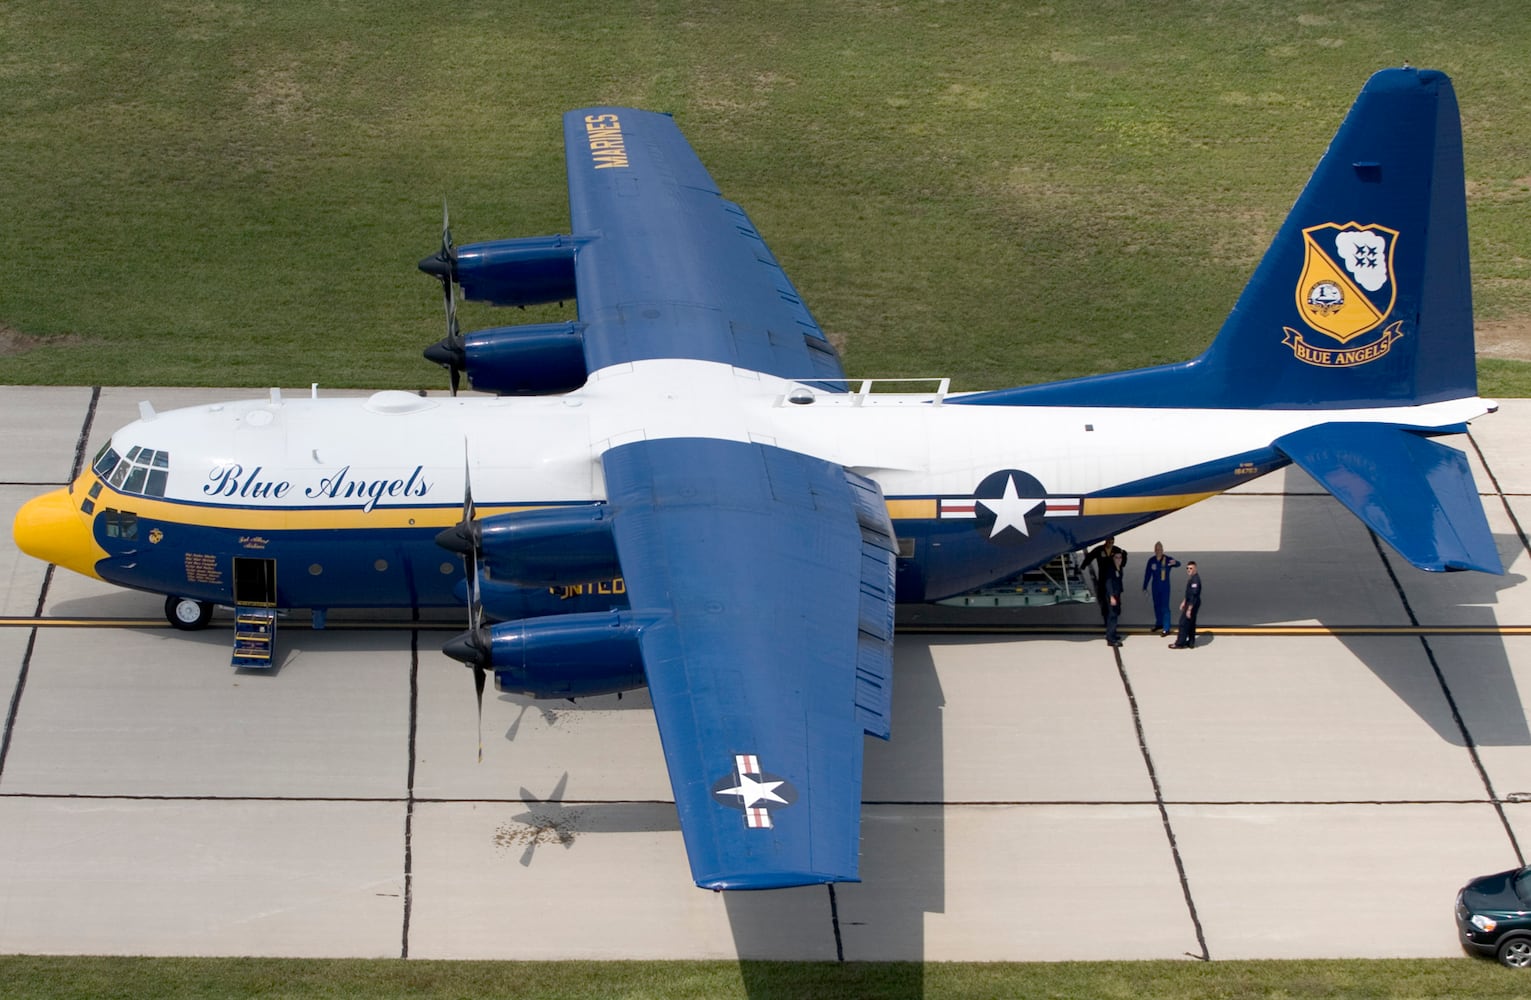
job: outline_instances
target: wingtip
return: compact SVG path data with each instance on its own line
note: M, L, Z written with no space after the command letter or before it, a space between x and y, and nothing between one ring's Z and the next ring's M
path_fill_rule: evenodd
M700 888L718 891L754 891L862 881L856 873L842 874L811 872L751 872L748 873L718 874L696 877L696 885Z

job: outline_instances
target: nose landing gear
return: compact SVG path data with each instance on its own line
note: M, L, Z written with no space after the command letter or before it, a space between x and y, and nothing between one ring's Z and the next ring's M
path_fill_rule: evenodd
M205 628L212 617L214 606L211 602L205 602L171 595L166 598L165 607L165 614L170 624L176 629L186 631L195 631Z

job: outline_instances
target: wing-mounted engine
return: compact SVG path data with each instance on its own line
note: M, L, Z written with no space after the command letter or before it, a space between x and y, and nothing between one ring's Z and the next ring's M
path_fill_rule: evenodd
M584 385L587 375L581 323L573 322L495 327L463 334L454 333L455 317L450 319L448 336L425 350L425 358L452 370L455 393L457 372L466 372L472 388L481 392L516 396L556 394L570 391Z
M464 298L500 306L527 306L574 300L576 290L574 260L578 240L566 235L505 239L453 247L448 229L441 250L419 262L420 270L461 287Z
M469 503L462 521L437 535L440 546L463 554L469 573L483 575L469 582L470 629L449 642L443 651L480 671L493 668L499 690L541 698L590 696L628 690L645 684L636 636L654 618L628 611L625 596L593 592L588 596L613 606L601 611L548 611L540 615L526 598L529 588L558 588L615 578L620 573L608 509L604 504L546 508L475 518ZM509 609L520 609L516 620L484 625L483 616L510 618ZM589 607L592 602L580 600L572 606Z
M452 241L449 220L444 211L442 242L438 252L420 261L419 268L442 281L447 321L447 336L425 350L425 358L448 369L454 396L465 371L474 390L502 395L543 395L567 392L584 385L587 372L582 325L576 322L503 326L462 334L456 316L457 289L467 299L499 306L523 306L570 301L576 294L574 259L580 240L566 235L497 240L456 247Z
M662 616L628 611L614 611L548 616L484 626L460 634L444 646L444 653L464 663L493 671L497 690L539 698L574 698L616 693L639 688L646 684L639 640L644 629L654 624Z
M611 516L605 503L575 506L543 508L489 516L454 525L438 534L437 543L450 550L465 554L471 547L488 578L524 587L553 587L613 578L621 573L611 530Z

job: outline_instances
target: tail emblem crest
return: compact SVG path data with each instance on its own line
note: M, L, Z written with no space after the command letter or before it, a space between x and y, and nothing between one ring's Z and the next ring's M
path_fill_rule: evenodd
M1305 261L1295 289L1298 314L1311 331L1338 342L1338 347L1323 341L1310 343L1303 332L1286 326L1284 343L1292 349L1295 357L1306 363L1326 367L1347 367L1370 362L1384 356L1401 334L1402 321L1390 324L1372 342L1350 346L1350 342L1380 326L1389 318L1397 298L1393 261L1398 231L1379 225L1325 223L1303 229Z

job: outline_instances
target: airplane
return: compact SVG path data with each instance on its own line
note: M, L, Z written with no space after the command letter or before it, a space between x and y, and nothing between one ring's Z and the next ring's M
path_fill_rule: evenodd
M277 609L383 608L467 607L470 627L444 648L473 669L480 697L489 672L501 692L561 699L649 688L694 883L734 891L858 880L863 735L889 738L895 602L930 602L982 588L1291 464L1302 468L1412 564L1428 571L1504 571L1463 452L1437 441L1498 406L1477 395L1460 124L1453 86L1442 72L1403 67L1371 76L1208 350L1187 362L1000 390L955 393L945 380L909 387L847 378L832 346L744 210L724 197L670 116L618 106L577 109L563 117L572 232L455 246L444 219L441 250L419 265L442 281L448 333L426 356L449 369L451 396L382 391L365 398L270 396L157 413L146 403L69 486L28 501L12 528L22 551L93 578L166 596L166 616L180 628L204 627L215 605L233 606L248 665L261 666ZM457 298L510 306L573 300L576 321L460 331ZM463 374L477 394L457 394Z

